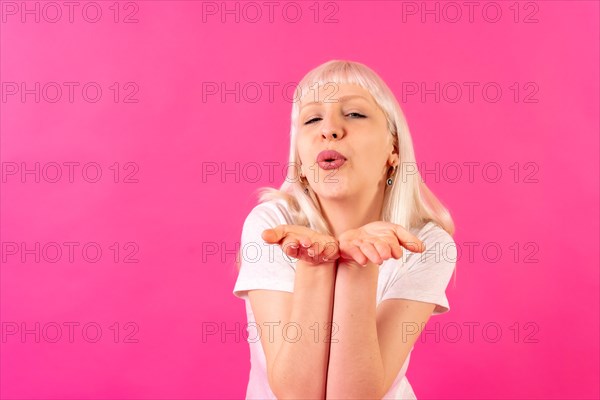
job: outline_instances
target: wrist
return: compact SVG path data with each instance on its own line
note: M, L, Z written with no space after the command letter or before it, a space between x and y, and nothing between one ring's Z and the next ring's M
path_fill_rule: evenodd
M379 265L368 260L366 265L362 265L353 259L339 259L338 262L339 268L337 269L344 270L350 272L357 272L366 271L379 270Z
M337 260L333 260L316 264L300 259L296 263L296 271L301 270L305 270L310 273L323 274L329 273L337 269Z

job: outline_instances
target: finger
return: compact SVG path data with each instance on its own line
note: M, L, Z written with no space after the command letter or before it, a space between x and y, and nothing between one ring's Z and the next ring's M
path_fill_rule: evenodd
M317 264L319 261L315 256L315 247L316 249L315 242L308 236L299 236L297 239L299 247L298 248L298 257L313 264Z
M382 260L386 260L392 257L390 245L385 241L383 240L376 240L372 242L374 246L380 256Z
M301 247L306 248L304 249L311 247L311 246L313 243L312 239L310 237L306 236L300 236L298 239L298 241Z
M264 241L268 243L273 244L280 242L287 234L285 225L280 225L273 228L267 229L262 232L261 236Z
M320 253L319 248L320 247L318 242L312 242L309 247L308 247L305 249L307 254L311 257L314 257Z
M344 242L340 244L340 251L344 258L356 261L358 263L364 266L368 263L368 259L360 249L360 247L356 245L351 242Z
M324 261L328 261L335 260L339 258L339 246L337 242L331 239L327 241L320 242L321 250L319 255Z
M370 261L376 264L380 264L384 261L380 258L379 254L373 244L369 242L365 241L364 240L360 247L361 250Z
M286 254L291 257L298 258L299 250L299 245L295 239L287 239L281 247Z
M324 247L324 240L323 240L318 236L315 236L308 238L307 242L310 244L305 248L307 253L309 256L318 258L322 252Z
M323 249L323 245L315 238L311 238L312 242L309 247L305 248L305 251L307 255L311 258L313 263L317 264L322 262L322 258L321 254Z
M394 243L389 243L391 250L393 259L399 259L402 257L403 253L402 246L400 246L397 240L394 240Z
M288 246L284 249L284 253L289 257L296 258L300 258L298 249L292 248Z
M313 239L313 243L306 249L306 253L316 261L314 262L329 261L338 258L337 254L336 244L329 241L329 243L322 239L321 240ZM324 255L323 255L326 248L329 248L328 252Z
M394 224L394 232L402 245L404 247L411 251L416 252L423 252L425 249L425 244L414 235L406 230L400 225Z

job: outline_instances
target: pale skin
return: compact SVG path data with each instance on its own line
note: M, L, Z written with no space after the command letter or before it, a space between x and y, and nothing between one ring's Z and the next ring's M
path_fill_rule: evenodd
M264 231L262 237L267 243L280 245L288 256L297 258L294 293L270 290L250 290L249 297L258 326L274 328L273 336L261 335L261 343L265 353L270 386L277 398L334 399L380 399L387 393L434 309L435 304L403 299L386 299L377 306L376 297L379 268L382 262L390 258L400 259L404 248L414 252L424 252L424 244L415 236L401 226L380 219L389 167L397 166L398 155L387 127L385 116L367 90L355 85L341 84L302 97L297 142L302 172L318 200L332 235L326 235L298 225L282 225ZM318 152L333 148L348 159L334 174L316 167L315 162ZM284 340L282 326L297 324L303 334L298 341ZM407 324L418 329L409 336L404 331Z

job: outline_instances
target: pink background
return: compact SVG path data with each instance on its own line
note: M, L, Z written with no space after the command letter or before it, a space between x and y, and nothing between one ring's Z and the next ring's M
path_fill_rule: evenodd
M451 312L431 319L427 328L440 331L440 341L431 334L415 347L407 375L419 398L473 399L494 398L598 398L599 355L598 188L599 54L598 3L593 1L519 3L517 22L513 2L496 2L503 14L496 24L485 20L480 2L470 23L466 7L460 20L453 24L454 11L437 2L442 16L405 13L412 3L353 1L318 5L320 13L315 23L313 2L295 2L304 14L296 24L283 19L280 2L271 24L265 15L256 23L229 14L224 24L217 15L203 15L201 1L139 1L136 8L122 1L117 24L111 2L99 2L103 15L97 24L85 21L78 7L70 24L66 5L58 23L15 14L2 3L0 79L3 83L0 121L3 174L1 197L1 314L2 328L0 384L1 398L142 399L244 398L249 370L249 350L243 334L245 321L244 303L231 294L236 277L233 248L239 241L243 219L256 203L255 188L282 184L281 170L287 159L291 103L282 93L283 84L298 82L306 72L329 59L347 59L363 62L380 74L400 100L411 130L419 163L462 166L462 179L426 175L426 182L450 209L457 225L456 242L464 251L457 264L457 285L447 289ZM437 103L434 96L406 95L403 88L421 84L479 82L471 103L466 92L454 103L452 87ZM9 252L11 243L24 243L31 250L37 244L79 242L71 264L64 244L62 257L54 263L52 246L38 263L31 254ZM51 85L39 101L10 94L11 82L28 84L57 82L66 90L56 103ZM222 98L202 91L212 83L248 89L236 103L233 93ZM10 174L11 166L32 168L36 162L47 167L38 184L32 175ZM81 165L98 162L103 176L94 184L82 179ZM91 241L104 251L98 263L85 261L80 248ZM104 90L98 102L86 101L80 87L94 81ZM489 81L502 88L502 99L493 103L482 96L481 87ZM202 336L203 327L237 328L238 334ZM503 177L493 183L481 166L497 162ZM50 179L53 162L62 165L63 178L54 184ZM40 342L31 334L21 337L21 322L31 331L40 323ZM68 182L66 162L79 162L73 182ZM71 103L64 82L79 82ZM278 82L273 99L269 99L264 82ZM102 327L98 342L93 328L82 334L84 324ZM480 163L471 181L465 163ZM122 101L137 86L136 102ZM253 82L265 90L256 102ZM68 322L75 323L73 342L69 342ZM269 178L268 162L276 163L276 175ZM135 248L137 263L123 262ZM120 84L119 98L114 102L113 82ZM123 18L133 12L138 22L124 23ZM478 243L472 256L467 253L470 241ZM503 251L498 261L490 260L498 247ZM62 328L62 336L55 344L56 324ZM516 81L520 91L516 103L512 87ZM322 22L331 12L337 23ZM255 181L256 165L261 166L261 178ZM121 173L114 183L115 161ZM216 175L202 173L217 165ZM137 182L122 182L129 173ZM225 169L236 170L240 173L219 174ZM502 330L496 343L494 326ZM46 8L46 20L56 13ZM470 341L469 324L476 324ZM120 250L115 263L114 242Z

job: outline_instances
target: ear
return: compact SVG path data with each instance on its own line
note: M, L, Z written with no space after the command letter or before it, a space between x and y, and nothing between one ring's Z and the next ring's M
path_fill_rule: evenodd
M302 164L299 169L299 176L301 179L305 178L306 175L304 174L302 168Z
M396 154L397 155L399 154L399 150L398 141L399 140L397 136L392 136L392 145L393 147L392 154Z
M299 178L304 178L305 174L303 172L303 165L300 160L298 154L296 160L299 160L295 162L294 161L296 172L297 173Z
M399 156L397 152L393 152L388 158L388 162L390 166L397 166L399 163Z

